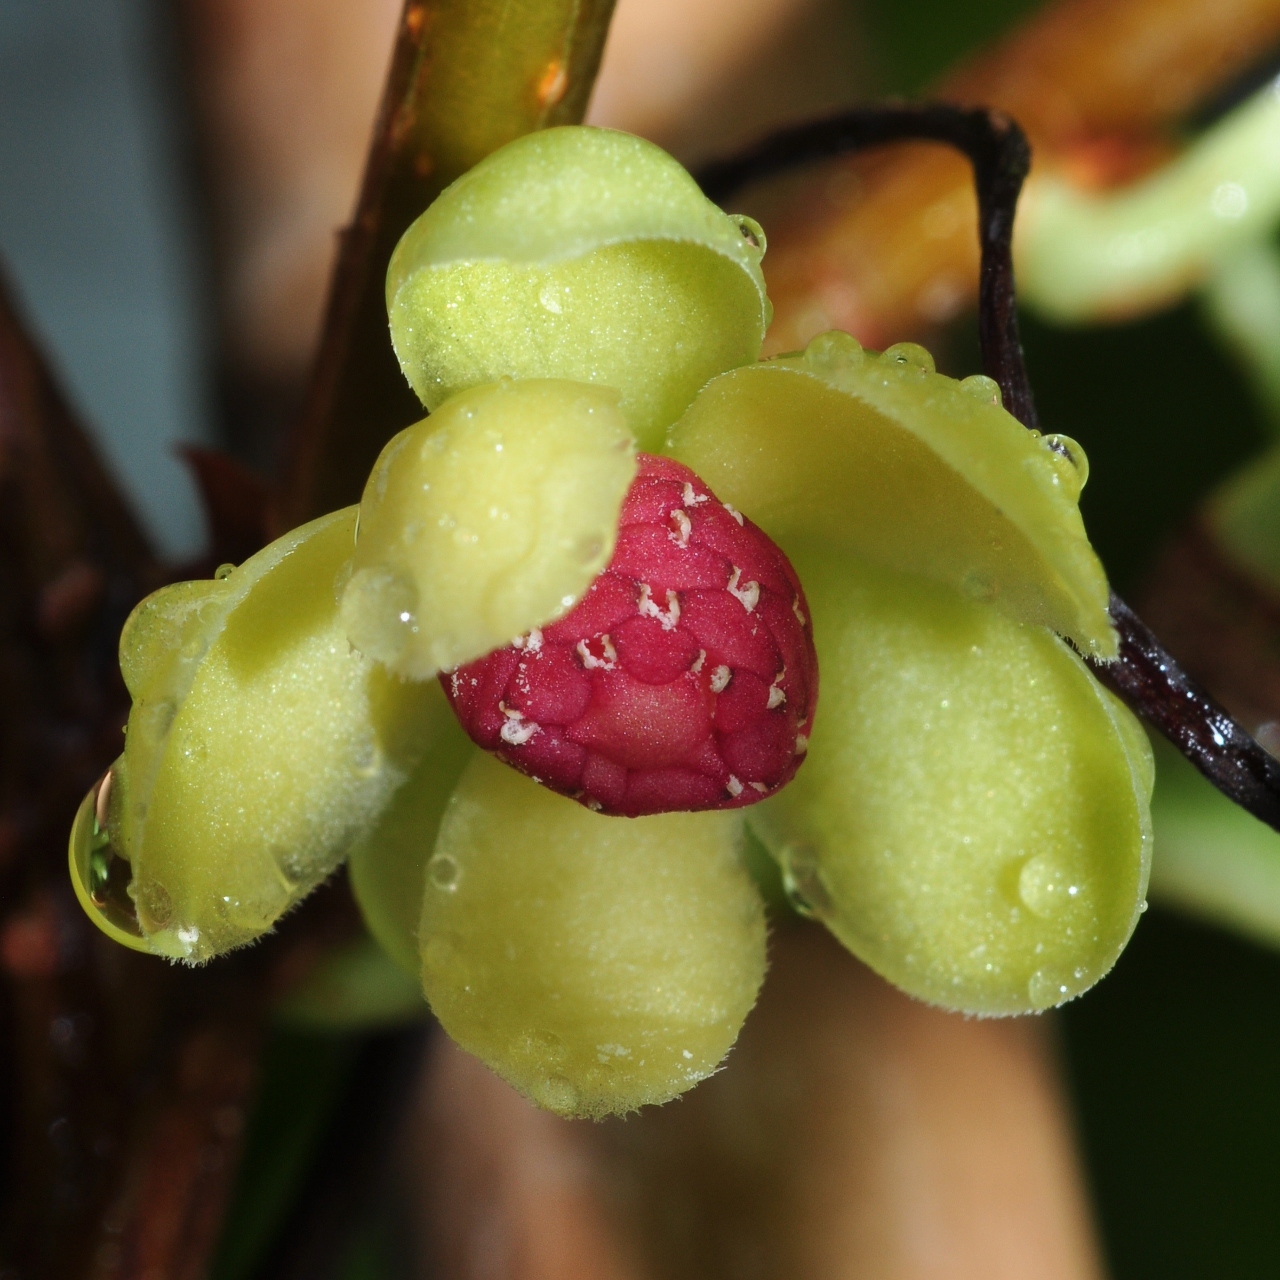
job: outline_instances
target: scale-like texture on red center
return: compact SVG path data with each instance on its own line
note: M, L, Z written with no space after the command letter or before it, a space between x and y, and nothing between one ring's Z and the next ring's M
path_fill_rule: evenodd
M475 742L541 783L604 813L631 816L670 811L738 807L763 799L792 778L806 750L817 697L817 663L803 590L788 560L761 530L716 498L694 472L670 459L641 454L639 472L623 504L614 558L571 613L512 645L440 677L460 722Z

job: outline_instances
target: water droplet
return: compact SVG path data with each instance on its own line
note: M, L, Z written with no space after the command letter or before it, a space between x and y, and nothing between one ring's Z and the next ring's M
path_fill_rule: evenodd
M132 867L128 859L113 846L109 833L97 820L98 798L105 778L87 792L76 815L70 838L70 869L77 896L91 918L108 936L136 950L149 950L137 916L137 910L132 894Z
M1028 998L1033 1007L1038 1010L1048 1009L1066 1000L1071 994L1069 987L1052 976L1045 970L1037 970L1031 977L1028 983Z
M1082 446L1069 437L1059 434L1049 434L1042 437L1042 442L1048 449L1060 482L1073 500L1078 498L1089 477L1089 463Z
M994 379L982 374L975 374L963 379L959 385L961 391L979 400L998 406L1002 405L1002 393L999 385Z
M819 918L831 912L833 904L820 869L818 851L810 844L791 844L784 847L780 856L783 886L789 903L797 913L810 918Z
M259 849L251 860L238 866L234 884L230 885L233 891L215 899L214 907L220 917L235 929L256 934L271 926L288 906L293 895L282 868L266 849ZM304 852L294 855L305 859Z
M565 1076L552 1075L534 1083L531 1093L535 1102L546 1109L562 1116L572 1116L577 1113L579 1106L579 1091Z
M100 829L104 829L108 826L110 810L110 804L115 782L115 773L114 768L108 770L97 785L94 803L94 816L96 825Z
M810 341L804 352L804 362L815 369L830 371L853 368L864 360L865 354L861 345L853 336L835 329L818 335Z
M977 568L967 570L960 581L960 591L968 599L978 601L988 601L994 598L997 593L997 587L993 576L987 571Z
M171 897L167 890L155 880L146 879L135 890L140 919L151 933L167 928L173 919L173 905Z
M568 1057L568 1047L561 1037L552 1032L540 1029L527 1031L516 1039L516 1053L533 1058L545 1067L558 1065Z
M730 215L731 219L737 226L749 248L756 252L756 256L762 257L766 251L767 241L765 233L758 222L746 215Z
M456 860L448 854L437 854L430 859L427 865L427 878L434 887L446 892L456 892L460 878L460 869Z
M1138 907L1139 914L1145 913L1148 910L1149 904L1147 900L1143 898Z
M278 847L272 847L271 854L282 875L290 888L295 888L306 880L310 869L306 857L297 850Z
M1019 876L1018 887L1019 895L1023 903L1038 916L1049 917L1061 910L1072 899L1078 897L1078 887L1070 884L1066 872L1047 855L1040 855L1029 859L1023 866ZM1071 893L1072 888L1077 890L1075 894Z
M363 568L352 575L342 599L342 614L349 640L362 654L389 664L397 663L406 652L417 629L418 594L415 584L403 573L384 567Z
M919 344L904 342L890 346L881 356L882 361L907 368L922 374L935 372L935 362L930 352Z
M558 316L563 310L558 287L552 282L547 282L541 289L539 295L540 305L547 311Z
M228 562L219 565L216 569L213 576L215 580L222 581L227 579L235 570L237 566L232 563Z
M177 711L177 703L171 698L162 698L154 702L144 700L142 708L142 722L145 732L156 741L163 739L171 727Z

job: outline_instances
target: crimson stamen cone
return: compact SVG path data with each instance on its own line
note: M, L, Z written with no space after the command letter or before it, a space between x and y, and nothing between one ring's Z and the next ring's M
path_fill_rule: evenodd
M568 616L440 679L463 728L477 744L541 783L598 811L624 816L743 806L765 798L791 779L805 754L817 699L818 673L807 604L797 575L783 553L757 526L717 499L692 470L668 458L640 454L639 470L622 507L617 545L611 562Z

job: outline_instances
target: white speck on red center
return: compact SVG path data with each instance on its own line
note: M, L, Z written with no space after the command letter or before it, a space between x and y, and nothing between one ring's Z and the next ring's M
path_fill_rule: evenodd
M599 812L628 816L667 811L736 807L755 802L785 784L802 762L817 700L817 665L800 582L781 551L751 522L713 496L693 472L670 459L641 454L638 473L622 506L615 556L567 616L441 679L458 718L472 739L531 777Z

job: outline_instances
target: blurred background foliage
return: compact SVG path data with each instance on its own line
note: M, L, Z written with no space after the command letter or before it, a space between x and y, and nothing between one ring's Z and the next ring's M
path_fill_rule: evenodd
M1112 974L1086 996L1057 1015L1086 1163L1108 1262L1116 1280L1177 1280L1211 1276L1239 1280L1275 1275L1280 1255L1280 1090L1280 955L1154 903ZM1024 345L1045 429L1065 432L1083 443L1092 467L1081 505L1087 527L1119 592L1133 593L1167 537L1184 523L1205 493L1257 452L1268 438L1263 411L1205 326L1194 302L1137 323L1084 329L1060 329L1023 314ZM950 65L1038 6L1021 0L920 0L910 5L871 0L864 9L890 92L917 92ZM967 371L976 364L976 338L960 338L952 358Z
M176 440L233 438L208 407L218 403L208 262L171 29L162 6L137 0L0 0L0 252L10 263L29 312L165 549L175 555L192 551L201 536L190 486L171 454ZM1274 1276L1280 1251L1280 955L1221 930L1190 921L1156 904L1110 978L1056 1017L1108 1261L1117 1280ZM1259 450L1265 438L1264 418L1242 379L1189 303L1140 323L1071 331L1026 318L1023 336L1045 427L1077 438L1090 454L1091 477L1082 505L1094 541L1122 593L1136 590L1163 541L1182 524L1210 487ZM280 1242L319 1172L342 1157L342 1132L354 1100L369 1090L369 1036L295 1027L279 1027L267 1055L241 1177L213 1275L220 1280L273 1274ZM863 51L850 73L849 100L920 91L940 73L1037 7L1031 0L849 0ZM349 1279L398 1276L404 1265L393 1196L370 1197L358 1227L329 1261ZM976 337L967 321L957 327L943 367L965 374L977 367Z

